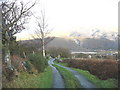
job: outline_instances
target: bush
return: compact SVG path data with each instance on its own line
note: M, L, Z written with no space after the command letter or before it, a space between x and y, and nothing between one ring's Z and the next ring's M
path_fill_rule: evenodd
M33 54L29 55L28 59L31 63L31 65L32 63L37 70L39 71L37 72L40 72L44 71L44 70L47 65L47 61L42 55L38 54Z
M12 65L16 68L14 69L17 69L17 71L21 72L25 71L22 65L22 63L23 61L24 63L25 59L15 55L13 55L12 57L11 55L11 59L10 57Z
M32 67L29 61L25 61L24 65L26 68L28 72L32 72Z
M11 69L7 67L3 67L2 70L3 68L2 75L4 78L3 82L5 80L12 81L14 79L15 75L14 70L11 70Z
M91 74L95 75L101 79L105 80L110 78L114 78L117 79L118 77L118 65L117 61L113 60L95 60L91 59L93 60L87 59L80 60L79 58L79 60L73 59L69 60L69 59L65 60L62 62L67 62L70 67L79 68L80 69L89 71Z

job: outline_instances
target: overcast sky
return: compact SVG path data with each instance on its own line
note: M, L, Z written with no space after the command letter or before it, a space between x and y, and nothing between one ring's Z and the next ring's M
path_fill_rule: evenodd
M87 33L87 34L94 29L99 29L102 31L113 32L117 32L118 30L118 1L120 0L37 0L39 1L39 5L37 2L37 4L33 9L33 10L36 14L41 11L39 10L44 7L46 15L50 28L54 28L52 32L51 33L52 35L61 36L68 36L71 32L75 31L83 33ZM33 33L33 32L35 28L35 23L34 19L31 18L30 22L29 20L29 25L27 25L27 29L29 30L22 31L21 34L17 34L18 38L18 39L29 38L28 35L29 34ZM30 0L23 0L26 2ZM35 0L31 0L33 3L34 1Z

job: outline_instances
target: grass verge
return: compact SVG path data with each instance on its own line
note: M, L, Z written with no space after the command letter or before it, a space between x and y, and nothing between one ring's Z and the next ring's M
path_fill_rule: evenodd
M63 78L65 83L65 87L68 88L82 88L79 84L78 80L72 75L72 73L65 69L54 64L52 65L57 68L60 72Z
M52 61L56 64L59 64L63 66L68 67L68 63L61 63L56 61Z
M79 69L74 68L70 68L76 71L87 78L87 79L95 85L97 86L95 87L102 88L117 88L118 86L118 81L114 79L102 80L101 80L97 77L91 74L87 71ZM66 63L59 63L56 61L54 61L54 63L59 64L63 66L66 66L67 68L68 64Z
M45 71L36 75L25 73L21 73L20 76L13 81L9 82L5 87L6 88L51 88L52 86L52 72L50 67L48 66L45 70Z
M97 77L91 74L87 71L73 68L72 69L76 71L87 78L87 79L99 88L117 88L118 84L117 86L117 80L113 79L103 80L101 80Z

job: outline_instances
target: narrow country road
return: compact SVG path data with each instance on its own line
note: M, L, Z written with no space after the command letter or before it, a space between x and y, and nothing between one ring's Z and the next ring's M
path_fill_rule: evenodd
M65 88L64 85L64 81L59 72L54 66L52 66L54 60L56 60L52 58L52 60L51 58L48 62L49 65L52 69L53 76L51 77L53 77L52 88Z
M89 90L87 89L91 90L95 90L96 86L95 88L95 85L94 85L90 82L82 75L81 75L76 71L72 70L71 68L62 66L63 65L56 64L56 65L60 66L60 67L64 68L69 71L76 77L83 88L85 88L85 90ZM53 61L56 59L52 59L50 60L51 64L54 64Z

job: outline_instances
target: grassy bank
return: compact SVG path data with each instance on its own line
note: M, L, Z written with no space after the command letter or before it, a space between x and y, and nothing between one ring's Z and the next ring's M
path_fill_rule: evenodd
M95 85L99 88L117 88L117 80L113 79L103 80L101 80L95 76L91 74L87 71L73 68L72 69L78 72L84 76Z
M65 69L54 64L52 65L57 68L60 72L65 82L65 87L68 88L82 88L79 84L78 80L72 75L72 73Z
M74 68L70 68L76 71L87 78L87 79L99 88L117 88L118 84L117 80L115 79L101 80L97 77L91 74L87 71L79 69ZM57 63L55 60L54 64L55 63L59 64L63 66L67 66L69 64L65 63Z
M44 72L40 73L36 75L25 73L21 73L19 77L13 81L8 83L6 86L6 88L51 88L52 80L52 72L50 67L47 67Z

